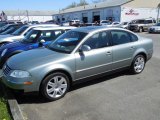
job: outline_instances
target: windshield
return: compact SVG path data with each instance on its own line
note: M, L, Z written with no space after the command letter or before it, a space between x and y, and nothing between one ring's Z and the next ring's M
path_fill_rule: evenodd
M2 34L8 34L12 33L15 29L16 28L12 27L7 30L1 33Z
M0 27L2 27L6 25L6 23L4 22L0 22Z
M27 42L32 43L39 42L37 41L43 40L47 42L48 41L52 41L59 37L59 36L65 32L65 30L60 30L62 29L58 30L35 30L34 29L30 30L26 35L24 40L23 38L23 42Z
M23 26L21 27L11 34L14 35L20 35L29 27L27 26Z
M50 49L56 51L66 53L71 53L79 43L87 34L87 33L80 32L74 31L70 31L66 33L59 37L56 41L52 42L49 46Z
M41 31L37 30L32 30L29 32L28 33L22 41L25 42L33 43L37 41L37 40L40 36L41 35Z

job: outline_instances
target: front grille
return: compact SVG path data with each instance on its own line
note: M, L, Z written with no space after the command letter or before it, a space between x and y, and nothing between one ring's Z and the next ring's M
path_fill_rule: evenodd
M3 73L6 75L8 75L10 73L11 69L8 65L4 65L3 69Z

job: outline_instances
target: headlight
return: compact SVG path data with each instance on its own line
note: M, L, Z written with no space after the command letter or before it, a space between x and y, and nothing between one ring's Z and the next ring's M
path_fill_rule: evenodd
M6 53L8 49L4 49L2 53L1 52L1 57L3 57Z
M19 78L23 78L30 77L30 76L29 72L25 71L17 70L15 70L11 72L10 76L12 77Z

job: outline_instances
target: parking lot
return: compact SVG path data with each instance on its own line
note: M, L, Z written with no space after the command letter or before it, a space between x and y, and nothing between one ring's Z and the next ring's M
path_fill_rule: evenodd
M40 97L36 95L30 95L20 96L22 95L17 96L18 103L19 103L26 120L86 120L160 120L160 94L159 96L160 90L160 79L159 75L160 71L160 52L159 54L160 48L160 35L156 34L140 33L140 35L145 37L152 38L154 43L154 53L153 57L146 65L144 72L138 75L131 75L126 71L122 72L109 76L97 79L84 83L82 83L72 87L71 91L66 95L63 99L52 102L46 102Z

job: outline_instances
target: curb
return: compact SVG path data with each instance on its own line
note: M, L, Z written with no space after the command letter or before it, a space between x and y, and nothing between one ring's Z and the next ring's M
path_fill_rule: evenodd
M12 93L9 89L6 89L7 93L7 99L10 110L13 120L25 120L23 116L22 112L19 106L17 101Z

